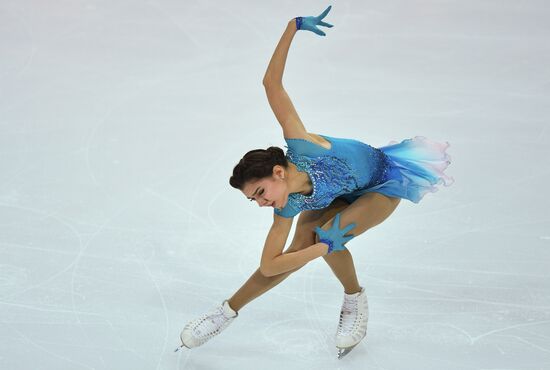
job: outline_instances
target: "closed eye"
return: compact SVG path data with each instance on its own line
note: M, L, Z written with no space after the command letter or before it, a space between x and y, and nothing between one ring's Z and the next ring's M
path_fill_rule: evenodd
M263 194L264 190L262 188L261 192L258 193L258 195L259 195ZM254 199L250 199L251 202L256 200Z

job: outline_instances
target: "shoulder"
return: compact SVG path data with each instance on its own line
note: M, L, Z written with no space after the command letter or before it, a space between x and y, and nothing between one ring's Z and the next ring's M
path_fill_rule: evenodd
M291 137L285 135L284 139L286 140L290 139L291 140L295 140L295 139L308 141L323 147L327 149L330 149L331 145L331 143L325 139L325 138L318 134L306 132L304 131L305 132L296 133L290 136L293 136Z
M313 132L302 131L298 131L300 132L294 132L293 134L289 135L284 134L284 139L300 139L310 141L316 144L327 147L327 148L330 147L330 142L329 142L322 136L318 134L314 134Z
M287 203L284 208L280 209L275 208L274 211L274 218L277 219L277 216L284 218L292 218L301 212L300 211L300 210L295 208L291 199L290 198L293 195L289 195L289 201Z
M329 153L332 149L332 143L325 139L323 136L315 134L310 133L306 133L295 137L284 137L289 149L292 149L292 152L296 154L310 156L316 156L325 155Z
M288 134L290 133L284 133L283 137L285 141L290 139L291 140L299 139L300 140L314 141L314 139L313 134L300 130L302 131L298 131Z
M275 210L273 216L273 227L291 228L292 227L293 219L295 215L287 212L282 212Z
M318 134L310 133L307 134L312 138L312 139L315 143L327 149L331 149L332 143L327 140L322 136Z

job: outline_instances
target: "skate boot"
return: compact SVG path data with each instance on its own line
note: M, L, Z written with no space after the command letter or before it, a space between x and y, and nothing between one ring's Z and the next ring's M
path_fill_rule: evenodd
M175 352L184 346L190 349L201 345L221 332L238 316L238 312L234 311L229 305L228 300L224 300L222 304L211 311L196 319L188 323L184 328L180 335L182 345L175 350Z
M346 355L366 336L368 317L368 304L365 289L362 287L360 292L352 294L344 294L344 301L341 310L339 323L336 335L336 346L339 350L338 355L339 360Z

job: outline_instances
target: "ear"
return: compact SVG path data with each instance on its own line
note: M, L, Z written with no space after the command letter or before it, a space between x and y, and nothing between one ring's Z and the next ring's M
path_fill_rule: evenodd
M283 166L279 165L275 165L273 168L273 175L278 179L284 179L285 175L285 170Z

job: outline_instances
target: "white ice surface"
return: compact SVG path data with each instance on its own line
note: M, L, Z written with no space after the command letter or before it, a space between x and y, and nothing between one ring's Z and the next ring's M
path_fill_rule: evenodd
M231 1L137 1L0 0L0 369L147 369L446 369L550 369L550 202L547 195L550 181L550 7L547 1ZM260 81L287 21L298 15L318 15L329 3L334 6L325 20L335 25L324 38L303 30L294 37L285 71L284 84L309 132L355 138L376 146L418 135L451 143L452 164L447 171L457 182L425 197L418 205L404 200L389 219L349 243L361 284L367 288L371 312L367 339L343 360L338 361L333 341L344 291L322 258L313 261L272 290L245 306L228 330L200 348L173 353L184 324L230 297L258 266L263 244L272 220L272 210L249 202L227 183L233 167L247 150L284 145L281 131L269 107Z

